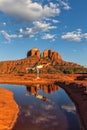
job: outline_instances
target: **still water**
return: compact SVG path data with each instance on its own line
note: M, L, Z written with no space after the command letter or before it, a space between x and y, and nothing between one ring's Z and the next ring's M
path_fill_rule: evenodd
M71 100L68 96L63 89L58 86L53 84L51 85L39 85L41 84L33 85L27 85L29 86L21 85L15 85L1 84L0 87L6 88L13 92L14 94L15 99L19 106L20 110L18 118L13 130L80 130L80 125L78 117L75 106Z

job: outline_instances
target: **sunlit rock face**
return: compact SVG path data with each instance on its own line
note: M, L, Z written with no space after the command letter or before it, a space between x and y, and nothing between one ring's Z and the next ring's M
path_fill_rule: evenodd
M52 59L51 57L52 61L62 60L62 59L61 55L57 52L53 52L52 55Z
M43 55L44 58L49 58L53 63L54 64L59 63L63 60L62 59L61 55L57 52L54 51L54 52L51 50L44 50Z
M48 49L44 50L43 55L44 58L48 58L53 61L57 61L62 60L62 59L61 55L57 52L54 51L54 52L51 50L46 50ZM27 57L32 56L38 56L36 57L41 58L41 55L40 50L37 49L37 48L33 48L27 52Z
M43 55L43 57L46 57L51 58L52 56L52 50L46 50L48 49L44 50Z
M27 52L27 57L32 56L37 56L39 59L41 57L40 50L37 49L37 48L33 48Z

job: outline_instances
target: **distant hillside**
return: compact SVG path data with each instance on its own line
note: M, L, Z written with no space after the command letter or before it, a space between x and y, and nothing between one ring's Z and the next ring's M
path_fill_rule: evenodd
M0 74L8 74L6 73L10 74L10 73L22 75L26 73L35 73L35 71L29 71L25 68L29 68L37 65L43 65L49 63L49 65L45 67L40 70L40 73L87 73L87 68L84 67L75 63L69 62L64 61L59 53L54 51L54 52L51 50L45 50L42 55L40 52L41 51L36 48L34 48L30 50L27 53L27 57L23 59L18 60L6 61L0 62Z

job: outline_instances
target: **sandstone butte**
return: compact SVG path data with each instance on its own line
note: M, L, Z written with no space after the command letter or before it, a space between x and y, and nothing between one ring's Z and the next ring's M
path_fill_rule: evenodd
M27 56L23 59L7 61L1 61L0 64L0 75L3 74L20 74L18 75L22 74L26 74L26 73L30 74L30 72L27 72L26 68L28 68L32 67L36 65L44 64L44 65L48 63L50 64L42 69L41 70L42 73L46 74L51 72L54 73L59 73L58 71L58 67L60 67L65 68L65 69L69 67L77 69L80 68L84 69L84 67L75 63L71 62L67 62L63 60L61 55L58 52L54 51L45 49L43 53L42 53L36 48L34 48L32 49L27 52Z
M6 89L2 88L0 88L0 130L12 130L13 127L15 123L18 116L19 109L18 106L15 101L13 97L13 93Z

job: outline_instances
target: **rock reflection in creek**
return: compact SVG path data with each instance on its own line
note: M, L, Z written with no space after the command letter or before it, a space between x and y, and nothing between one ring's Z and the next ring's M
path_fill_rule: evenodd
M35 97L44 101L50 101L50 99L46 98L46 97L39 94L39 91L42 90L43 90L43 91L45 94L49 94L53 92L58 91L59 87L53 84L49 85L44 85L36 84L38 85L30 86L26 86L27 91L26 96L28 96L30 94L34 95Z
M73 111L74 109L74 113L76 113L75 112L74 105L71 104L73 104L66 94L63 89L59 89L61 88L57 85L52 84L50 85L42 85L39 84L35 85L27 85L26 87L25 96L24 94L22 98L21 96L22 102L20 102L20 114L17 122L13 130L33 130L49 130L47 129L54 130L80 130L78 120L76 122L76 114L73 114L71 111ZM69 122L70 118L70 116L68 120L68 116L66 114L66 109L67 111L67 112L71 113L72 118L73 122L70 122L71 123L70 125ZM67 106L71 106L69 107L67 109ZM71 124L73 126L71 129ZM76 125L73 124L77 123L76 124ZM65 102L65 106L64 104Z
M33 104L29 104L26 109L26 110L23 111L25 117L28 118L33 125L36 125L40 127L39 130L40 128L45 129L43 128L48 129L48 128L52 130L54 130L52 129L58 130L58 128L62 130L66 130L68 128L67 121L66 117L65 116L62 112L58 105L54 104L56 103L52 101L48 98L47 97L40 94L39 94L41 89L42 91L43 89L44 93L48 93L46 94L51 93L57 91L58 91L59 87L58 86L48 85L49 86L43 85L36 85L34 86L26 86L27 92L26 96L27 94L27 96L34 95L36 99L37 99L37 98L41 100L41 102L38 102L38 100L32 105ZM42 98L39 98L35 95L40 95ZM47 100L43 100L43 97L46 99ZM42 102L42 101L46 101L47 102ZM63 126L62 124L63 122Z
M29 102L26 106L22 106L21 114L22 120L21 127L19 125L18 128L24 128L23 127L26 122L26 124L25 129L28 130L30 124L32 130L41 130L45 129L48 130L48 129L52 130L56 129L55 130L61 129L62 130L67 130L68 126L67 119L63 112L61 110L59 106L49 98L47 96L48 94L56 92L59 90L59 87L55 85L43 85L37 84L39 85L35 85L31 86L31 85L26 86L26 91L27 89L25 96L29 98L30 97L32 96L32 102L27 101ZM38 98L38 95L42 97L40 98ZM45 99L47 100L43 100L43 96ZM27 122L28 120L28 124ZM43 102L44 101L46 102ZM17 126L16 127L17 129Z

